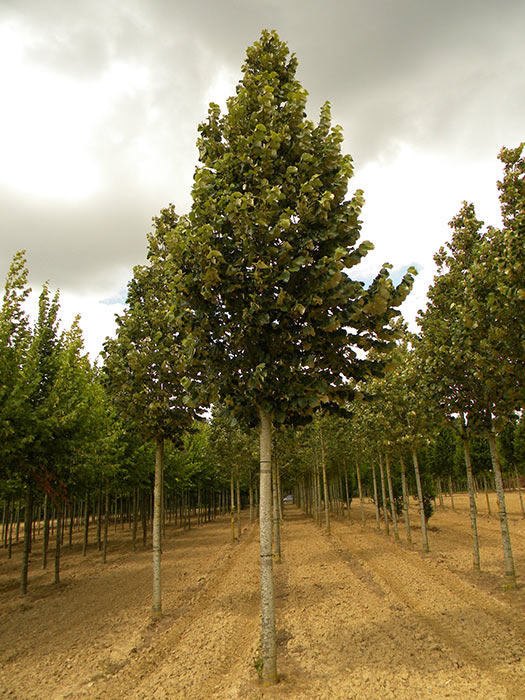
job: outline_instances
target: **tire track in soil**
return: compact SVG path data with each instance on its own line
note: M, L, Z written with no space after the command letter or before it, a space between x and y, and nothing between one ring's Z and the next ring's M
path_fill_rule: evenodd
M381 585L386 586L400 602L410 612L444 644L458 666L469 665L507 691L506 697L520 700L524 697L525 677L525 621L523 616L470 583L465 581L438 562L390 541L383 536L370 532L365 535L338 521L332 523L331 543L335 551L345 560L354 558L365 566Z
M155 638L152 645L109 679L102 679L79 694L67 697L88 697L92 700L127 698L125 700L165 700L170 699L201 700L205 698L229 698L240 682L249 681L251 675L255 676L253 661L260 632L260 603L258 581L259 569L257 525L253 525L225 559L212 571L201 589L190 602L175 612L176 619L167 621L168 627ZM239 675L239 666L246 671Z
M449 648L439 633L429 626L424 618L401 600L394 590L365 563L358 559L344 541L342 551L353 556L342 556L336 538L329 538L293 506L287 507L283 533L284 564L276 569L282 602L278 609L278 626L284 639L279 659L280 683L277 687L259 690L259 694L238 696L250 700L255 697L276 700L371 700L375 699L422 700L429 698L467 698L471 700L505 700L523 696L508 693L504 683L465 659L453 648ZM398 555L397 568L404 567L403 554ZM380 546L385 547L384 538L379 538Z

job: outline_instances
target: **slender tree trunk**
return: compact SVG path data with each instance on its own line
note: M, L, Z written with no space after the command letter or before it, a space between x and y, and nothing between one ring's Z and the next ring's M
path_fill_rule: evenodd
M230 515L231 535L231 539L232 543L235 542L235 496L234 483L233 468L231 468L230 477Z
M102 547L102 492L100 488L98 492L97 503L97 551L101 551Z
M384 472L383 465L383 460L380 454L378 459L380 471L381 490L382 496L383 515L384 517L386 534L389 535L390 530L389 525L388 510L387 506L386 493Z
M516 467L514 470L516 487L518 491L520 502L521 507L522 517L525 517L525 512L524 505L520 483L520 479Z
M86 491L85 496L84 506L83 539L83 544L82 555L86 556L87 552L89 532L89 491Z
M263 685L274 685L277 681L276 636L274 586L272 544L272 438L272 421L271 416L259 407L260 429L260 546L261 570L261 599L262 619L261 640L263 665L262 670L262 679Z
M377 530L381 531L380 518L379 503L378 494L376 474L375 465L372 461L372 468L373 482L374 494L375 506L376 520Z
M429 552L428 536L427 534L426 519L424 511L424 505L422 488L421 483L418 459L416 450L412 447L412 455L415 475L418 498L418 502L421 525L423 549L425 552Z
M138 522L138 490L136 487L133 492L133 513L132 518L133 516L132 525L132 545L133 551L136 551L137 530Z
M467 483L469 495L469 508L473 541L473 567L475 571L480 571L480 560L479 543L477 525L477 510L473 485L472 468L469 441L467 436L463 433L462 438L467 478Z
M347 518L350 519L350 498L349 494L348 473L346 467L344 471L345 489L346 502L347 510Z
M42 569L46 569L47 565L47 560L49 541L49 498L46 493L44 497L44 501L43 520L44 520L43 527L42 564Z
M61 555L62 533L62 526L64 518L64 504L60 499L57 506L57 518L56 541L54 571L54 584L60 584L60 559Z
M13 532L13 528L15 516L15 511L13 507L13 501L11 504L11 514L9 526L8 543L8 559L12 559L12 548Z
M152 618L157 619L161 617L162 613L161 590L161 542L162 494L162 476L164 465L164 441L162 437L157 437L156 446L155 469L154 492L152 547L153 551L153 583L152 606Z
M250 471L249 482L249 498L250 518L250 522L251 524L255 521L254 504L253 487L252 474Z
M362 527L366 527L366 518L364 506L364 503L362 487L360 471L358 456L356 451L355 463L357 479L360 504L361 519Z
M486 498L488 517L490 518L492 514L491 506L490 502L488 486L488 482L486 476L484 476L484 490Z
M24 517L24 537L21 573L21 594L24 595L27 593L29 559L31 548L32 520L32 512L33 500L32 487L29 482L26 487Z
M273 459L272 497L273 503L273 549L274 561L278 563L282 562L281 555L280 526L280 516L278 498L279 500L277 477L277 463L275 459Z
M401 476L402 485L403 503L403 507L405 520L405 524L407 536L407 541L412 545L411 529L409 515L409 503L407 487L406 482L406 473L404 459L402 455L400 456Z
M102 559L103 563L106 563L107 557L108 532L109 524L110 511L109 494L109 480L106 480L105 495L104 523L102 555Z
M237 536L239 540L241 537L241 512L240 489L240 482L238 473L237 472L236 481L236 509L237 531Z
M449 491L451 502L451 506L452 510L455 510L454 496L453 489L452 478L450 473L448 477Z
M142 537L142 544L143 548L146 548L147 542L147 514L146 509L147 497L146 493L143 489L141 492L141 515Z
M496 487L503 548L505 569L505 573L509 587L516 587L516 578L507 516L505 499L500 465L496 446L495 433L491 429L487 434L490 450L493 469Z
M73 535L74 521L74 504L70 502L69 508L70 512L69 513L69 522L68 541L68 545L71 550L72 546Z
M327 534L330 535L331 531L329 509L329 498L327 482L326 464L326 460L324 444L324 440L322 428L320 428L319 433L321 449L321 461L323 481L323 494L324 502L325 524Z
M391 506L391 510L392 520L394 532L394 539L399 541L399 534L395 504L393 493L392 481L391 478L390 463L388 454L386 454L385 457L388 487Z

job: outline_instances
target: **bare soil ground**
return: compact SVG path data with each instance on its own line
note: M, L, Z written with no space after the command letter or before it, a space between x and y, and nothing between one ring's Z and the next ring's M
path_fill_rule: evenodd
M62 583L54 586L52 569L42 572L38 542L32 555L29 594L22 598L18 593L20 546L9 562L5 550L0 550L0 697L27 700L103 699L108 700L236 700L345 700L455 698L463 700L524 700L525 696L525 527L516 493L507 494L513 551L521 587L512 591L505 588L498 517L487 517L485 497L479 497L482 574L473 575L470 526L465 495L456 496L454 512L447 497L430 522L430 554L422 554L417 509L412 506L413 545L407 543L402 522L399 542L376 530L373 504L367 504L367 526L362 529L358 502L354 501L349 518L334 517L330 536L292 505L286 506L282 535L283 563L275 566L280 683L274 688L261 688L257 673L259 625L258 530L244 515L243 536L232 545L227 517L184 531L168 527L163 548L163 584L164 616L157 624L150 623L151 551L132 552L129 530L112 530L107 562L104 566L93 544L82 558L79 533L71 550L64 548ZM497 512L495 495L491 495L493 513Z

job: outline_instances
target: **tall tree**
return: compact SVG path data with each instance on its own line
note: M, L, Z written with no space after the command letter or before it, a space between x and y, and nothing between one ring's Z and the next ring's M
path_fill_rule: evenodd
M352 381L373 370L372 363L355 352L386 343L393 336L389 323L413 282L410 271L395 288L385 266L367 290L346 273L373 247L368 241L359 244L362 191L347 199L348 182L353 172L352 159L341 153L342 128L331 126L330 104L324 103L317 126L305 117L307 93L296 78L297 61L275 32L264 31L255 45L249 47L236 94L227 101L227 114L221 115L218 105L210 104L207 122L200 124L198 146L201 166L196 169L189 217L181 220L174 250L182 239L187 244L177 282L191 315L193 340L187 351L205 354L209 375L219 400L234 412L242 412L260 427L260 502L263 683L271 684L277 681L271 530L272 506L271 483L271 434L274 423L308 421L320 405L339 411L353 395Z
M119 410L145 439L154 441L156 446L153 524L153 582L152 615L156 619L162 614L161 593L161 511L165 440L179 441L184 431L190 427L196 412L183 402L185 391L182 383L189 375L188 361L182 350L183 337L176 322L177 298L170 300L168 294L170 269L167 265L168 253L166 246L166 236L177 224L177 216L172 204L154 218L154 231L148 236L148 265L134 267L134 276L128 287L127 308L122 316L117 317L117 337L106 341L104 351L107 385Z

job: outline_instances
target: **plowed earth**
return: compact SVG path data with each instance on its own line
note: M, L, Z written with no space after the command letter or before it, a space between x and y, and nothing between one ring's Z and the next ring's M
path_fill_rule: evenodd
M518 590L505 589L500 533L495 496L491 495L493 516L487 515L485 497L479 499L482 574L472 574L471 538L466 496L456 496L454 512L447 497L430 521L430 554L422 554L417 509L411 506L413 544L407 543L404 525L400 523L400 541L377 531L372 503L366 505L367 525L362 529L358 501L354 501L349 517L333 517L330 536L292 505L286 506L282 535L283 563L275 566L280 683L272 688L261 688L257 673L259 626L258 529L244 518L242 538L232 545L227 517L185 531L168 527L163 547L163 619L155 624L150 623L151 551L131 552L129 530L111 530L108 561L104 566L94 546L82 557L79 533L71 550L64 548L61 585L52 584L52 571L41 571L38 542L32 555L29 593L24 598L18 595L19 545L10 561L0 549L0 697L21 700L109 699L124 700L256 700L400 699L457 698L464 700L525 699L525 526L517 494L507 494L513 550L520 583Z

